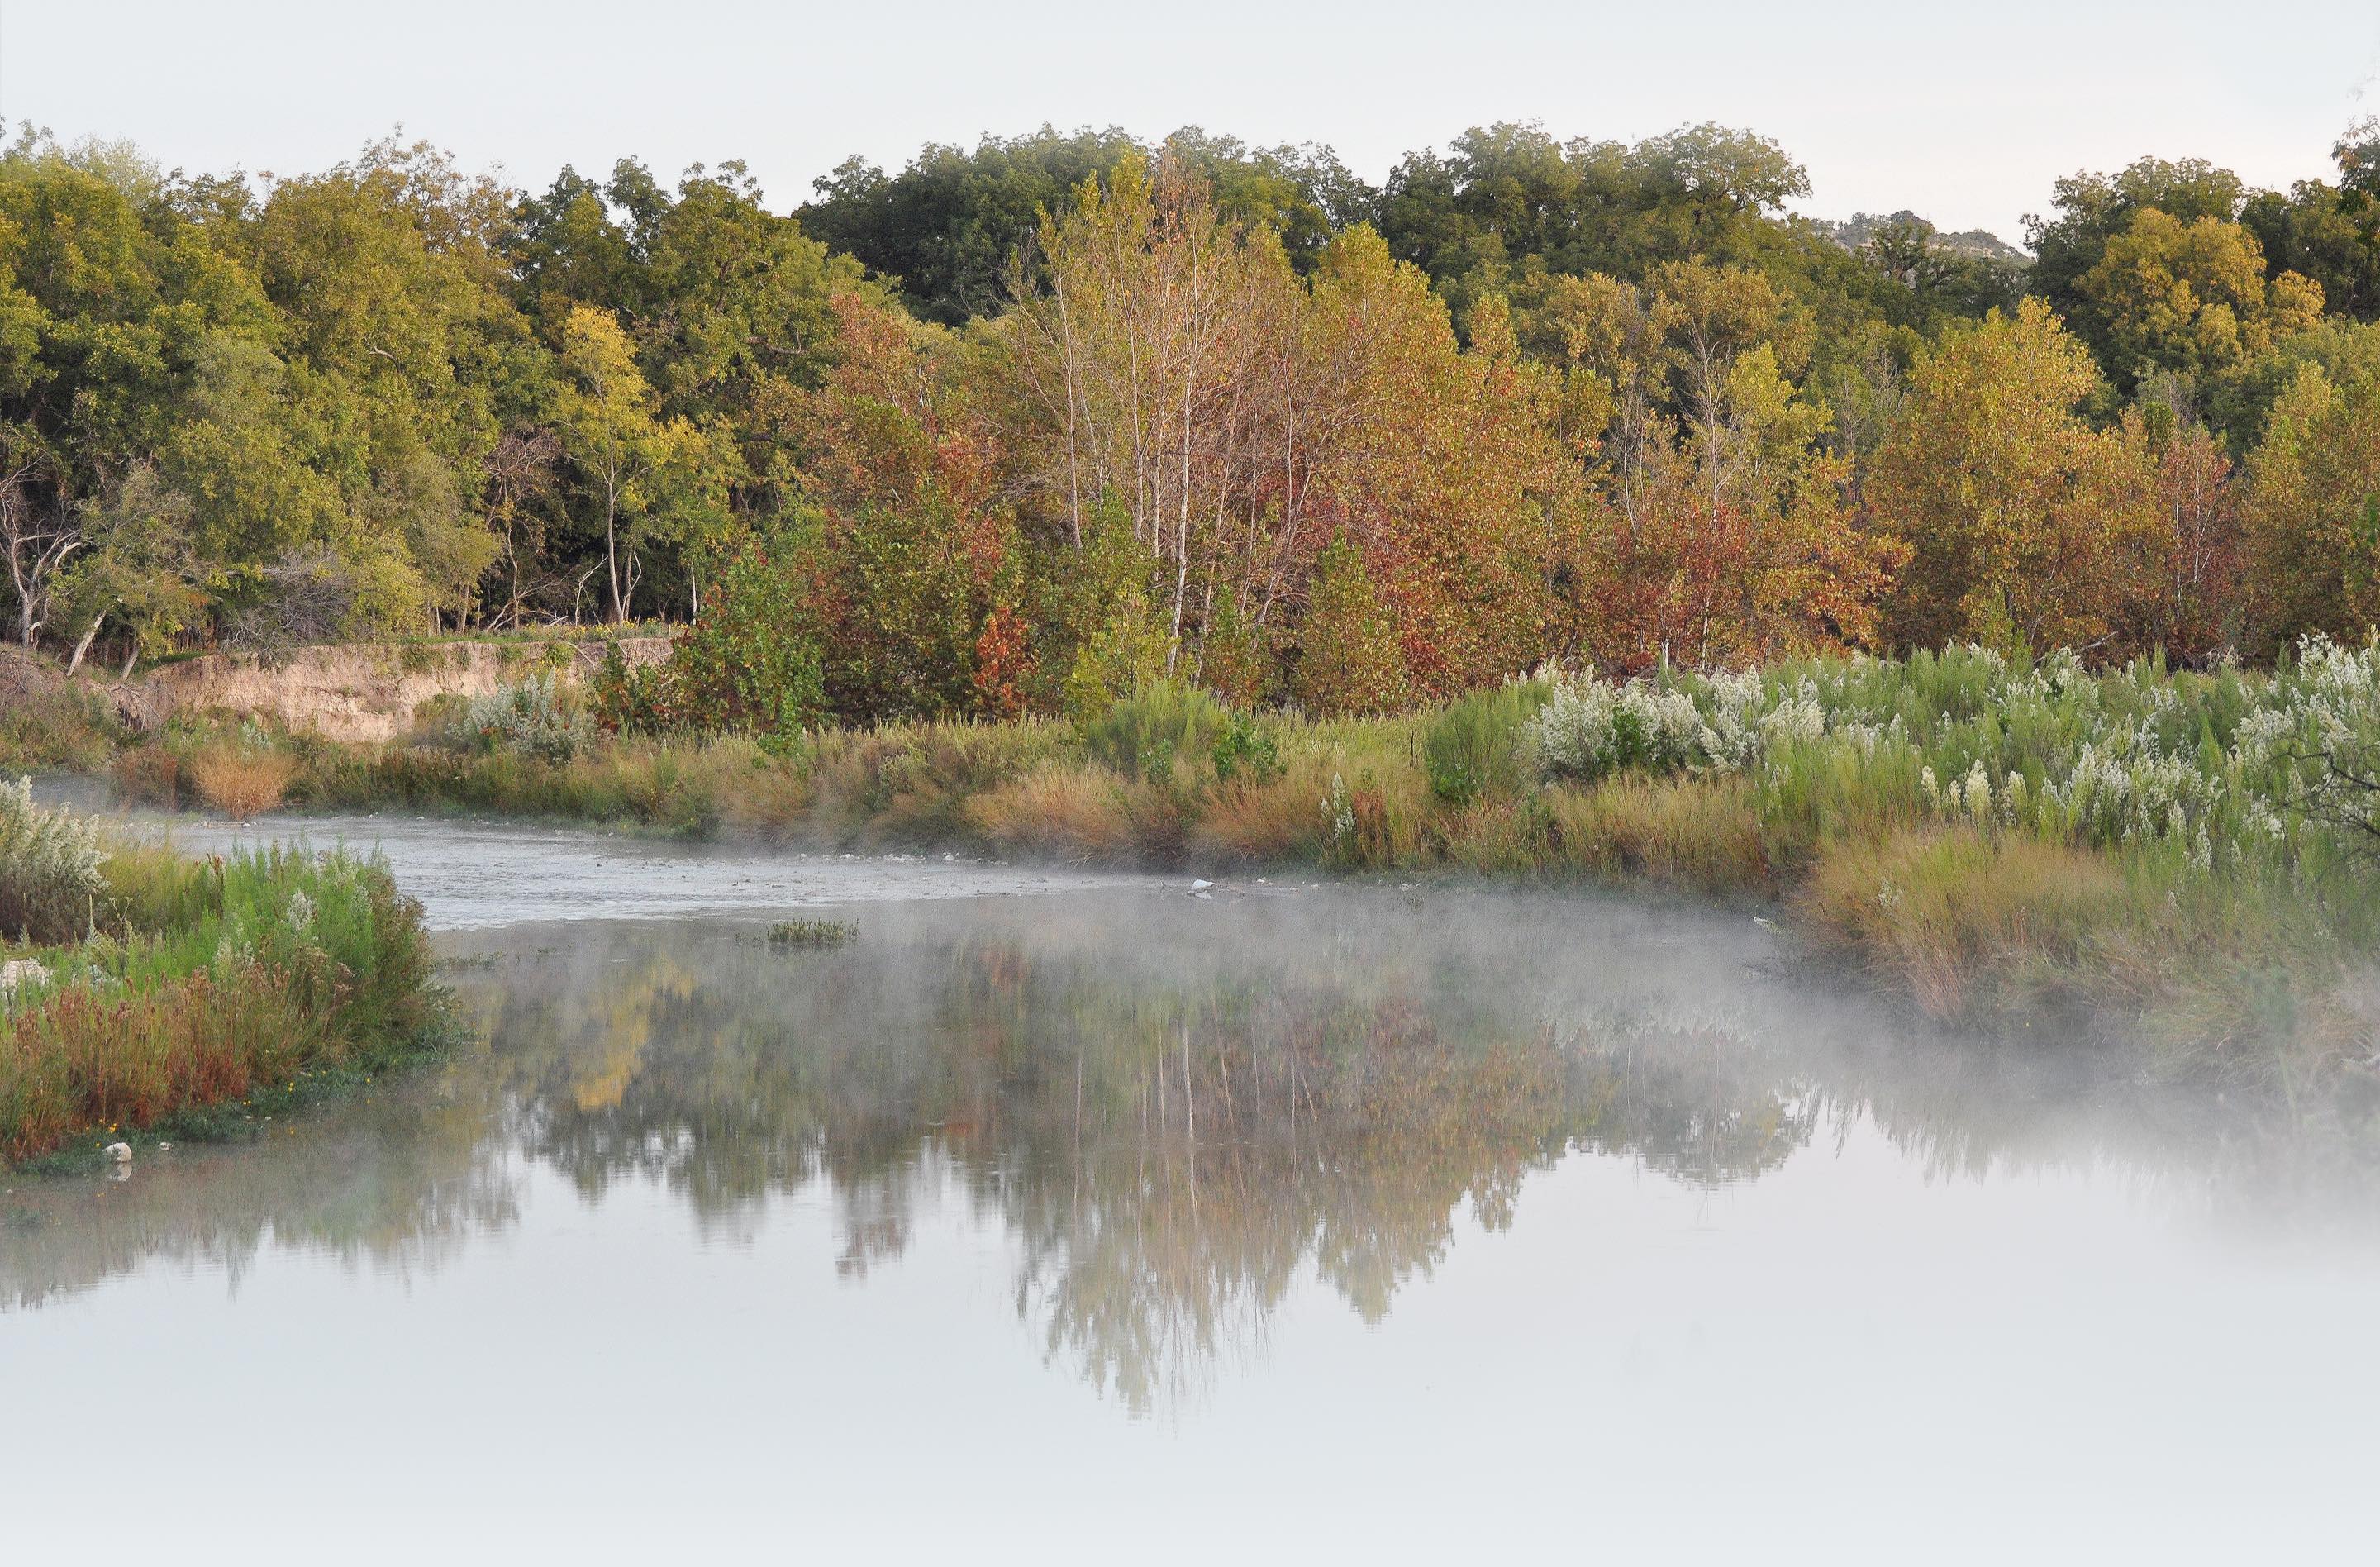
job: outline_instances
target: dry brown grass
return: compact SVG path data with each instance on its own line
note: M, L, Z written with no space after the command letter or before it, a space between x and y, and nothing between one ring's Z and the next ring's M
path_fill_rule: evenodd
M1512 874L1540 875L1549 867L1550 814L1537 802L1487 796L1460 808L1443 822L1444 852L1449 861L1482 875Z
M2083 956L2128 929L2127 886L2121 872L2100 855L2011 834L1988 835L1961 828L1901 832L1879 842L1840 842L1825 847L1796 903L1814 937L1898 979L1927 1014L1945 1021L1978 1021L1993 1001L2032 1001L2063 977L2089 969Z
M190 778L201 798L235 820L242 821L282 805L297 769L297 759L285 754L237 747L217 747L200 752L189 764Z
M128 747L116 753L110 764L111 790L117 800L128 804L151 805L170 810L179 808L182 782L181 761L175 752L161 744Z
M1060 760L1073 747L1071 729L1051 720L1029 720L1002 724L953 722L903 723L866 732L830 732L820 735L803 764L808 775L805 833L821 843L929 844L962 839L975 831L971 803L1023 779L1040 765Z
M1187 832L1187 852L1201 862L1251 864L1291 858L1311 858L1318 855L1323 829L1322 801L1330 784L1330 770L1318 760L1308 757L1293 763L1278 775L1259 780L1239 779L1217 785L1202 803Z
M753 833L774 843L797 837L810 817L816 797L816 777L808 767L766 754L747 740L718 740L704 747L688 768L689 784L716 801L720 822L731 829Z
M1548 853L1535 860L1609 877L1637 878L1708 893L1757 892L1769 888L1771 872L1755 787L1747 780L1732 776L1716 779L1612 778L1586 789L1552 788L1542 796Z
M1343 826L1331 823L1318 801L1318 820L1325 824L1317 836L1325 861L1340 869L1407 869L1427 863L1438 806L1418 766L1402 765L1388 768L1332 769L1330 783L1342 789L1350 822Z
M1052 857L1079 862L1124 860L1135 856L1136 838L1133 801L1116 775L1104 769L1079 763L1052 762L965 803L964 813L970 825L990 844L1005 852L1031 857Z

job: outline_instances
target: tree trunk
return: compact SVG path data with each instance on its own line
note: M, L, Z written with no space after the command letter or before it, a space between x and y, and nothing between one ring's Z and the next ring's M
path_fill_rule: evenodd
M86 631L75 646L66 673L70 675L78 672L98 635L105 617L103 610L100 614L96 615Z
M613 617L614 625L625 625L625 601L622 589L617 550L617 481L607 480L606 533L606 562L613 603Z

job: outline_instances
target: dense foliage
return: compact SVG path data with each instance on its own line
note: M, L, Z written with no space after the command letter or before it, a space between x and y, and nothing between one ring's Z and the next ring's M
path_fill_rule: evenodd
M2380 609L2380 193L2370 127L2341 136L2338 181L2259 192L2207 163L2154 161L2060 181L2022 251L1899 214L1828 225L1785 214L1809 181L1773 141L1708 125L1624 146L1502 124L1407 158L1375 189L1318 147L1259 149L1193 129L1149 147L1111 130L931 147L898 174L847 163L788 216L733 163L665 184L634 161L527 193L463 174L430 147L381 143L325 173L284 178L163 175L128 150L22 136L0 156L0 597L14 640L77 666L179 651L587 619L663 618L689 626L671 668L612 680L598 714L612 728L730 727L788 743L817 721L1102 712L1162 678L1329 714L1400 711L1557 660L1625 673L1968 642L2196 665L2271 657L2309 632L2361 643Z

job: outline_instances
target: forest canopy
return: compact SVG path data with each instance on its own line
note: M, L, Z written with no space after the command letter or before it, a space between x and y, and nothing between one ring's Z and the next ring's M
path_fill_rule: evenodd
M2311 631L2361 641L2380 608L2380 129L2351 127L2332 150L2338 178L2261 191L2208 162L2154 159L2060 179L2016 247L1900 213L1827 223L1791 214L1809 176L1774 140L1708 124L1626 145L1505 123L1407 156L1376 187L1320 146L1260 148L1192 127L1157 143L1090 129L928 147L898 172L847 161L784 212L734 162L663 178L635 159L524 191L394 139L323 172L284 178L161 171L130 148L20 133L0 155L0 603L12 639L69 662L579 622L677 622L749 724L1087 709L1155 677L1322 712L1393 710L1560 659L1620 670L1967 642L2189 662L2268 658Z

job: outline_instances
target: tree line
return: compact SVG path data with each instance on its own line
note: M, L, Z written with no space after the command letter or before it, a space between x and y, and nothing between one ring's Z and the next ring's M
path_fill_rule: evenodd
M528 193L392 139L326 172L288 177L163 173L130 148L20 134L0 157L0 597L15 640L79 666L187 650L647 618L690 625L678 688L642 693L647 720L747 724L1089 709L1153 677L1330 712L1397 709L1560 657L1622 670L1968 641L2189 662L2269 658L2309 631L2360 642L2380 612L2380 128L2341 136L2335 179L2263 192L2209 163L2155 161L2061 180L2017 249L1900 213L1828 225L1787 214L1807 174L1770 140L1707 125L1624 146L1500 124L1406 159L1374 188L1320 147L1259 149L1191 128L1154 145L1109 130L929 147L899 173L847 162L784 213L732 162L665 183L635 160Z

